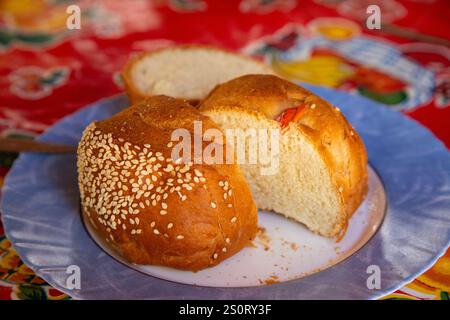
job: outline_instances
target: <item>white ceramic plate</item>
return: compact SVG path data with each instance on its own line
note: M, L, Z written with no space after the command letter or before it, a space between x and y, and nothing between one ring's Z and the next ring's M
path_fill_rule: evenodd
M375 174L371 171L369 196L352 220L346 237L338 244L324 238L315 236L298 224L271 213L261 213L260 221L270 239L269 252L256 248L248 248L219 266L195 274L151 267L145 270L127 266L105 253L88 234L80 217L75 155L21 154L6 178L2 193L2 218L7 236L26 264L51 285L77 299L310 299L374 299L396 290L429 268L448 247L450 238L450 153L429 131L398 113L366 99L327 89L311 87L314 92L339 107L364 140L369 156L370 163L382 179L387 198L387 210L382 224L376 232L385 205L381 185ZM48 130L40 139L59 143L76 144L88 122L108 117L124 108L128 103L124 95L100 101L67 117ZM81 272L81 288L69 289L67 267L77 265ZM371 265L380 269L381 286L376 289L367 287L368 269ZM260 281L268 283L281 281L272 285L259 285ZM298 249L292 251L290 242L294 242ZM265 242L260 239L255 242L259 247ZM334 251L339 245L341 253Z
M369 167L369 184L368 193L364 201L352 217L344 237L340 242L314 234L301 224L277 214L271 212L259 211L258 217L260 229L258 235L251 246L245 248L233 256L216 266L196 272L184 271L166 267L146 265L138 265L130 263L125 260L112 249L104 239L96 234L91 224L84 221L86 227L90 235L102 249L119 261L132 268L154 277L185 284L215 287L241 287L256 286L277 283L300 278L318 272L338 263L357 251L375 234L382 222L386 209L386 196L381 181L372 168Z

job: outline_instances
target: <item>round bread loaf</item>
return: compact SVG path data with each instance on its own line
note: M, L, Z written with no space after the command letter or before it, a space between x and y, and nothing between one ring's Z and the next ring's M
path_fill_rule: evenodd
M185 101L163 96L154 96L103 121L91 123L85 130L78 148L78 177L83 214L98 234L102 237L127 260L133 263L159 265L194 271L215 265L242 249L254 236L257 230L257 210L244 177L237 164L211 164L187 162L182 158L172 159L172 149L177 142L171 142L172 132L176 129L186 129L193 137L194 121L201 121L204 130L211 128L220 129L208 118L202 115ZM202 150L207 145L203 141Z
M363 200L367 191L367 156L364 145L358 134L347 121L338 108L305 89L288 81L272 75L247 75L232 80L216 87L200 104L199 109L202 113L212 118L223 130L232 129L281 129L279 165L279 169L274 175L260 175L260 164L242 164L241 167L249 183L258 208L272 210L303 223L313 231L325 236L339 236L345 232L348 220Z

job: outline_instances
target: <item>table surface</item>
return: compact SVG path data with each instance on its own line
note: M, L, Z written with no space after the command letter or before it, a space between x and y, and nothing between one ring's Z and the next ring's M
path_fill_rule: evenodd
M279 72L295 81L310 83L359 94L382 103L418 121L430 130L450 148L450 25L449 20L450 4L447 0L387 1L345 0L341 1L249 0L215 2L198 0L132 1L111 0L95 1L4 0L0 4L0 137L34 138L59 119L94 101L123 91L120 71L131 53L183 43L198 43L214 45L245 53L267 61ZM70 299L70 297L49 286L22 262L4 233L0 221L0 299ZM429 271L385 299L449 299L450 285L450 249ZM379 4L383 26L381 30L368 30L366 26L367 6L375 3ZM77 4L81 10L81 30L68 30L66 23L69 15L66 11L69 4ZM17 154L0 153L0 187Z

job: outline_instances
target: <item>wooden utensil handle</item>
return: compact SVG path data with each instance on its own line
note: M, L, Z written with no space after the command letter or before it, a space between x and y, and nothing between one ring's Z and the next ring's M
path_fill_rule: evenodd
M77 147L73 146L57 144L48 143L39 141L22 139L8 138L0 138L0 152L27 152L50 153L76 153Z

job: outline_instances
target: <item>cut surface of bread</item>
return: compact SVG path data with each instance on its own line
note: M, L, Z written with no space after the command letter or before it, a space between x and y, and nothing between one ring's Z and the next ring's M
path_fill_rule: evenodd
M304 224L312 231L327 237L341 236L345 232L348 220L364 198L367 188L367 157L363 143L357 134L338 110L323 100L304 89L274 76L248 75L233 80L217 87L199 106L200 111L211 118L225 131L238 128L244 130L279 130L279 141L278 158L272 158L279 167L273 174L262 174L262 161L255 164L246 163L240 164L259 209L271 210ZM280 115L301 105L301 116L294 121L280 124ZM250 152L248 143L246 143L246 156ZM268 132L265 137L271 137Z
M274 73L269 67L253 59L213 47L203 46L178 46L140 54L130 60L124 70L123 75L127 92L133 103L144 97L161 94L193 101L197 101L203 98L217 85L242 75L255 73L262 74Z

